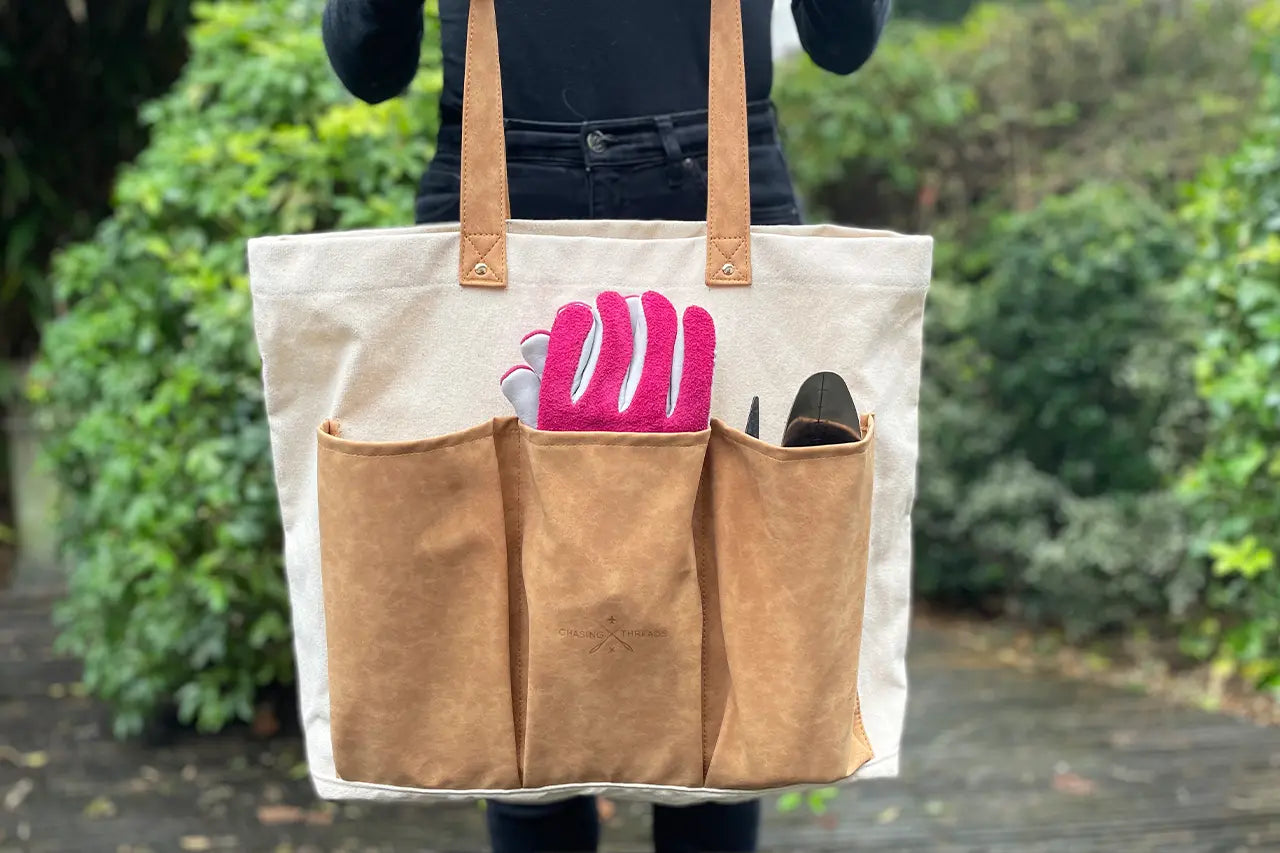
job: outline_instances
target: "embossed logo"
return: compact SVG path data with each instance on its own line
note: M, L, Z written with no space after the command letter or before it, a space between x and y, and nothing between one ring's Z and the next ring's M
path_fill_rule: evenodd
M632 653L636 652L636 645L655 640L664 640L670 637L667 628L634 627L628 626L615 616L611 615L597 623L598 627L561 627L558 631L560 637L572 640L582 640L588 654L625 652Z

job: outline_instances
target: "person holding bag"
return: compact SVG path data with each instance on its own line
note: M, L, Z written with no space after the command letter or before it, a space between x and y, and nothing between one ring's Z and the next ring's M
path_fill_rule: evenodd
M512 217L519 219L632 219L703 220L706 211L708 30L710 3L685 0L619 0L591 3L576 0L498 0L503 98L507 122L507 153ZM424 25L422 0L328 0L324 20L324 40L334 71L352 94L371 104L403 93L418 70ZM778 138L774 111L769 99L773 78L771 47L772 0L742 0L753 224L797 224L801 217ZM467 0L439 0L439 14L444 70L436 153L419 186L414 218L419 224L459 220L459 182ZM852 74L871 57L890 11L891 0L791 0L802 45L816 64L834 73Z
M707 210L708 119L707 115L709 3L692 0L498 0L510 213L514 219L703 220ZM334 72L353 95L372 104L402 94L417 72L424 26L423 0L327 0L323 37ZM771 49L772 0L742 0L751 222L756 225L801 224L801 214L783 154L770 95L773 75ZM444 71L436 152L421 181L413 214L417 224L459 221L463 93L469 0L438 0ZM820 67L838 74L852 74L871 57L890 11L891 0L791 0L803 49ZM488 803L487 820L496 853L595 851L600 837L595 800L579 797L547 804ZM744 802L654 807L654 843L658 853L755 851L761 818L758 799Z

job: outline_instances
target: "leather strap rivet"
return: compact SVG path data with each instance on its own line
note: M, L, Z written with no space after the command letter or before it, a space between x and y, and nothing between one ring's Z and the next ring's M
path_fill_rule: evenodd
M735 272L735 266L731 263L726 263L721 267L721 272L724 276L729 277L733 276Z
M483 262L478 262L472 271L478 276L484 276L488 274L489 270L488 266Z

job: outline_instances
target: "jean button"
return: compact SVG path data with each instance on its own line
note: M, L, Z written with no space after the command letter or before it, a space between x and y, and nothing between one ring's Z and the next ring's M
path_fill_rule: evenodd
M590 150L596 153L602 153L608 148L606 136L602 131L594 130L587 135L587 144Z

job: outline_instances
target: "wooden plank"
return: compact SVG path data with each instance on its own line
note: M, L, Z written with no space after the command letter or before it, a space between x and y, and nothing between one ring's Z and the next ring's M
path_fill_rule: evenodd
M912 644L911 687L902 778L847 788L821 818L805 811L783 814L767 803L762 850L993 851L997 853L1053 853L1280 850L1280 730L1168 704L1138 693L1025 673L959 648L941 628L918 630ZM197 837L212 850L477 850L486 844L481 811L473 804L429 806L324 805L316 801L307 780L292 777L303 750L296 738L259 742L240 730L216 737L180 736L162 749L111 739L106 709L92 700L64 694L79 667L52 654L51 599L0 600L0 747L0 799L24 790L16 809L0 809L0 851L180 849L183 837ZM618 852L650 849L645 805L621 803L602 850Z

